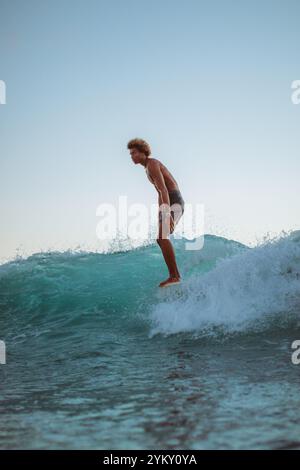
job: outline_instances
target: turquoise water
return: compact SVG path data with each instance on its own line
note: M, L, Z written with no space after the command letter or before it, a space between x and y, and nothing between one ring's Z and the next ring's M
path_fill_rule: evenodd
M291 343L300 337L300 245L298 237L286 236L252 249L225 238L206 235L203 250L186 252L183 240L175 240L176 252L183 279L182 285L162 290L156 285L168 275L157 244L129 251L104 254L86 253L42 253L0 265L0 339L6 342L7 363L0 366L1 387L0 404L0 448L73 449L203 449L300 448L300 367L291 363Z

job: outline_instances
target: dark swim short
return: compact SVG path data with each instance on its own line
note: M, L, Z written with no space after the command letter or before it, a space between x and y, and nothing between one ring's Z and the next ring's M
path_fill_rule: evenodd
M172 191L169 191L170 207L174 204L178 204L180 206L178 207L174 207L172 211L172 206L171 209L171 214L175 222L177 222L177 221L183 213L184 211L184 204L185 204L180 191L178 190L170 190ZM162 214L163 213L159 212L159 220L161 223L162 219Z

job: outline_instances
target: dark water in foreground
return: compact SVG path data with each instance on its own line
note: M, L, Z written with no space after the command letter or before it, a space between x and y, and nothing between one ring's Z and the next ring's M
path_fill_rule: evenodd
M5 340L7 351L7 365L0 365L0 448L5 449L25 448L73 449L219 449L300 448L300 366L291 363L291 343L300 337L300 243L289 237L252 249L222 238L206 235L204 248L197 252L186 252L183 240L176 240L178 258L184 279L182 286L159 290L155 287L167 274L158 248L154 245L123 253L104 254L80 253L53 253L39 254L0 266L0 339Z

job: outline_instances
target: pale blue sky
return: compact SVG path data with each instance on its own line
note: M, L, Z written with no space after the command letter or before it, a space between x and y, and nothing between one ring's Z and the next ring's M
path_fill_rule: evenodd
M299 192L299 173L300 106L291 103L291 82L300 78L299 52L300 36L300 4L299 0L271 1L131 0L124 1L66 0L0 0L0 79L5 81L7 90L6 105L0 105L0 171L1 223L0 261L14 256L17 251L27 253L43 250L72 248L79 245L98 250L96 208L102 202L116 203L119 195L128 195L128 202L154 203L157 199L154 187L148 183L143 167L132 165L126 145L130 138L141 137L150 142L153 156L162 160L174 174L186 202L203 203L205 208L205 232L217 234L252 244L266 234L299 228L300 203Z

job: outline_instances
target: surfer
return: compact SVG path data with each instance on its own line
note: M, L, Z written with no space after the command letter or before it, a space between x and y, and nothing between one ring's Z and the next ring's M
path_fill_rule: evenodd
M180 283L181 277L176 263L175 254L171 241L167 237L173 233L175 226L184 212L184 201L176 181L167 168L157 159L150 157L151 151L149 144L142 139L136 138L128 142L127 147L130 151L131 158L134 163L143 165L147 174L148 179L155 187L158 193L159 217L159 225L157 242L160 247L169 271L169 277L160 283L158 287L166 287L171 285Z

